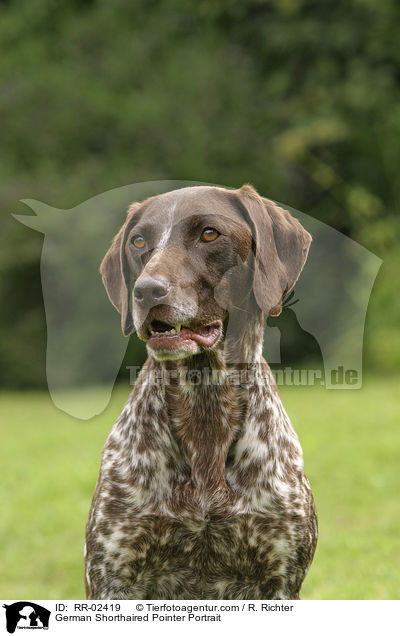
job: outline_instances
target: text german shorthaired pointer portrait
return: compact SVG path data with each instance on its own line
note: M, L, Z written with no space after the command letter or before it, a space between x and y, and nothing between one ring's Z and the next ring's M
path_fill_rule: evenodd
M313 557L317 538L317 521L311 490L304 472L301 446L280 400L271 371L262 356L263 314L276 317L281 311L282 298L292 289L306 261L311 237L291 214L246 185L237 190L205 186L182 188L131 205L126 220L100 265L107 294L121 315L123 333L127 336L135 329L146 345L149 356L139 375L132 392L105 445L98 479L87 525L85 566L87 596L93 599L297 599Z

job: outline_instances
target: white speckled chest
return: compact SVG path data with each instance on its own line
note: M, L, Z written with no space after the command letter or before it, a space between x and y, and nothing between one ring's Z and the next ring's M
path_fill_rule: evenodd
M244 404L238 404L238 394L226 385L213 389L213 397L221 407L218 430L226 430L225 442L208 446L209 470L205 470L196 438L183 440L178 422L171 421L168 411L168 394L150 381L147 369L138 380L134 390L106 443L98 482L87 526L86 582L89 598L228 599L263 599L296 598L313 556L317 535L315 510L308 482L304 474L301 448L289 420L271 383L268 367L262 364L252 384L239 392ZM186 387L186 406L192 415L202 406L202 396ZM217 472L209 479L212 465L223 464L223 475ZM220 453L225 443L223 462L209 451L212 446ZM200 424L205 427L203 414L199 415Z

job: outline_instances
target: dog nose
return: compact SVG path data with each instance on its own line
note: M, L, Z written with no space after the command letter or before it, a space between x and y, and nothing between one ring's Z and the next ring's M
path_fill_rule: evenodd
M150 307L154 305L154 303L164 299L168 294L170 290L170 284L164 279L160 277L156 278L152 277L146 277L137 281L134 287L134 300L144 307Z

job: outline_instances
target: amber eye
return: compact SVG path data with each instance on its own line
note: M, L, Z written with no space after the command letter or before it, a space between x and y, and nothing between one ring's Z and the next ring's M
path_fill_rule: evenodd
M216 229L212 228L205 228L202 233L201 235L201 239L205 242L211 242L216 240L220 234Z
M144 248L146 243L143 237L139 235L132 238L132 243L136 248L140 249Z

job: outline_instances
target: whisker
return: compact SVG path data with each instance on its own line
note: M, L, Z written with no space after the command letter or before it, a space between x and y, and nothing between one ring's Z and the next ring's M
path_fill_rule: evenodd
M232 304L231 303L231 307L232 307L239 310L244 312L245 313L251 314L251 312L242 308L239 307Z

